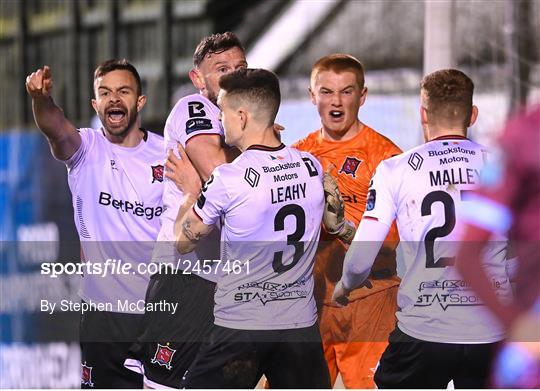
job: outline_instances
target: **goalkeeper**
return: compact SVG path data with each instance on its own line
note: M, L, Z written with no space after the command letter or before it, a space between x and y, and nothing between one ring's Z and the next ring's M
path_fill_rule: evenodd
M343 54L335 54L320 58L312 68L310 92L311 98L320 115L322 127L298 142L293 146L317 157L325 170L330 172L337 180L346 207L340 213L350 222L322 232L314 266L315 294L319 311L320 329L332 383L340 372L346 388L374 388L373 375L378 361L387 344L388 336L395 326L396 296L400 279L396 276L395 248L398 240L397 230L394 223L384 245L376 260L369 279L368 287L355 290L350 299L352 303L346 308L337 308L330 303L335 284L341 277L342 265L353 226L357 226L365 210L373 201L375 194L368 194L369 183L377 166L382 160L401 153L400 149L388 139L358 120L358 113L367 96L367 89L364 85L364 72L362 64L354 57ZM340 194L326 183L327 201Z

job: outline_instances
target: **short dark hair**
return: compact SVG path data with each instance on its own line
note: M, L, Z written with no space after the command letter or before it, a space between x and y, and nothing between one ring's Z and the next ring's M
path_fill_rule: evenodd
M330 70L339 73L346 71L351 71L356 74L356 77L360 88L363 88L365 82L364 77L364 68L361 62L351 55L339 53L335 53L322 57L313 65L311 73L311 84L313 84L319 72Z
M196 67L200 66L205 57L209 54L221 53L235 47L239 48L243 53L245 50L237 36L231 32L225 32L211 35L206 37L201 40L196 49L193 56L193 62Z
M220 77L219 85L222 90L226 91L228 97L237 97L251 104L256 104L258 108L268 112L268 126L273 124L278 111L281 100L280 88L278 78L273 72L263 69L240 69Z
M98 78L103 76L113 71L118 70L125 70L131 73L134 77L136 81L137 85L137 94L139 97L142 93L142 85L140 76L138 72L134 66L125 59L110 59L100 64L96 69L94 73L94 81Z
M473 100L474 84L470 78L460 70L454 69L444 69L433 72L424 77L421 83L421 89L425 97L424 107L435 122L445 121L445 123L458 124L462 124L468 128L472 112Z

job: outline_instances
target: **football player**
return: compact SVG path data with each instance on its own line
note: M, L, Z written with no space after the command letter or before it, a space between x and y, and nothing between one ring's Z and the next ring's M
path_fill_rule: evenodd
M456 388L481 388L485 386L492 352L496 343L504 338L504 331L481 304L479 299L456 271L454 265L461 225L459 207L467 201L468 192L478 187L486 155L485 148L467 138L467 128L475 122L479 111L472 102L474 85L470 78L459 70L449 69L435 72L424 77L422 81L420 114L424 133L425 144L382 162L377 169L368 193L366 211L344 262L342 278L336 286L333 297L336 303L346 304L349 292L366 281L377 253L393 222L396 218L404 253L405 270L398 294L397 326L390 336L389 345L382 356L375 375L375 382L379 388L445 388L452 379ZM501 297L511 298L511 291L506 269L506 240L502 238L491 245L484 261L493 283Z

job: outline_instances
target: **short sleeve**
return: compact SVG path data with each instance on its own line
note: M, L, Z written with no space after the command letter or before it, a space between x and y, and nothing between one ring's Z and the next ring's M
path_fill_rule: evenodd
M322 180L324 171L322 166L319 160L315 157L309 153L305 152L302 152L301 155L302 155L302 159L304 163L310 177L313 176L317 176Z
M396 206L392 192L391 185L392 174L388 162L383 161L377 168L370 184L367 196L366 207L363 217L367 217L375 219L389 226L391 226L396 216Z
M187 142L192 138L198 135L205 134L215 134L222 135L223 133L218 117L218 109L212 105L212 103L204 100L196 95L192 95L182 99L178 102L169 116L166 122L164 135L167 149L176 149L176 142L180 142L184 149Z
M71 176L76 173L86 159L88 152L91 148L94 141L95 134L95 130L87 128L83 128L78 130L81 137L81 143L78 149L73 156L64 162L68 168L68 172Z
M197 201L193 208L196 214L200 217L204 224L209 225L215 224L226 211L230 202L230 198L225 185L220 168L216 168L203 186Z

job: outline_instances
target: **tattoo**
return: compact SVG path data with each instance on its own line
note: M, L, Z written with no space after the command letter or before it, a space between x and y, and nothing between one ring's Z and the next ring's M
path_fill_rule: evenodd
M193 232L191 228L191 222L189 217L188 215L182 225L182 232L187 239L192 243L195 244L200 240L201 234L197 232Z

